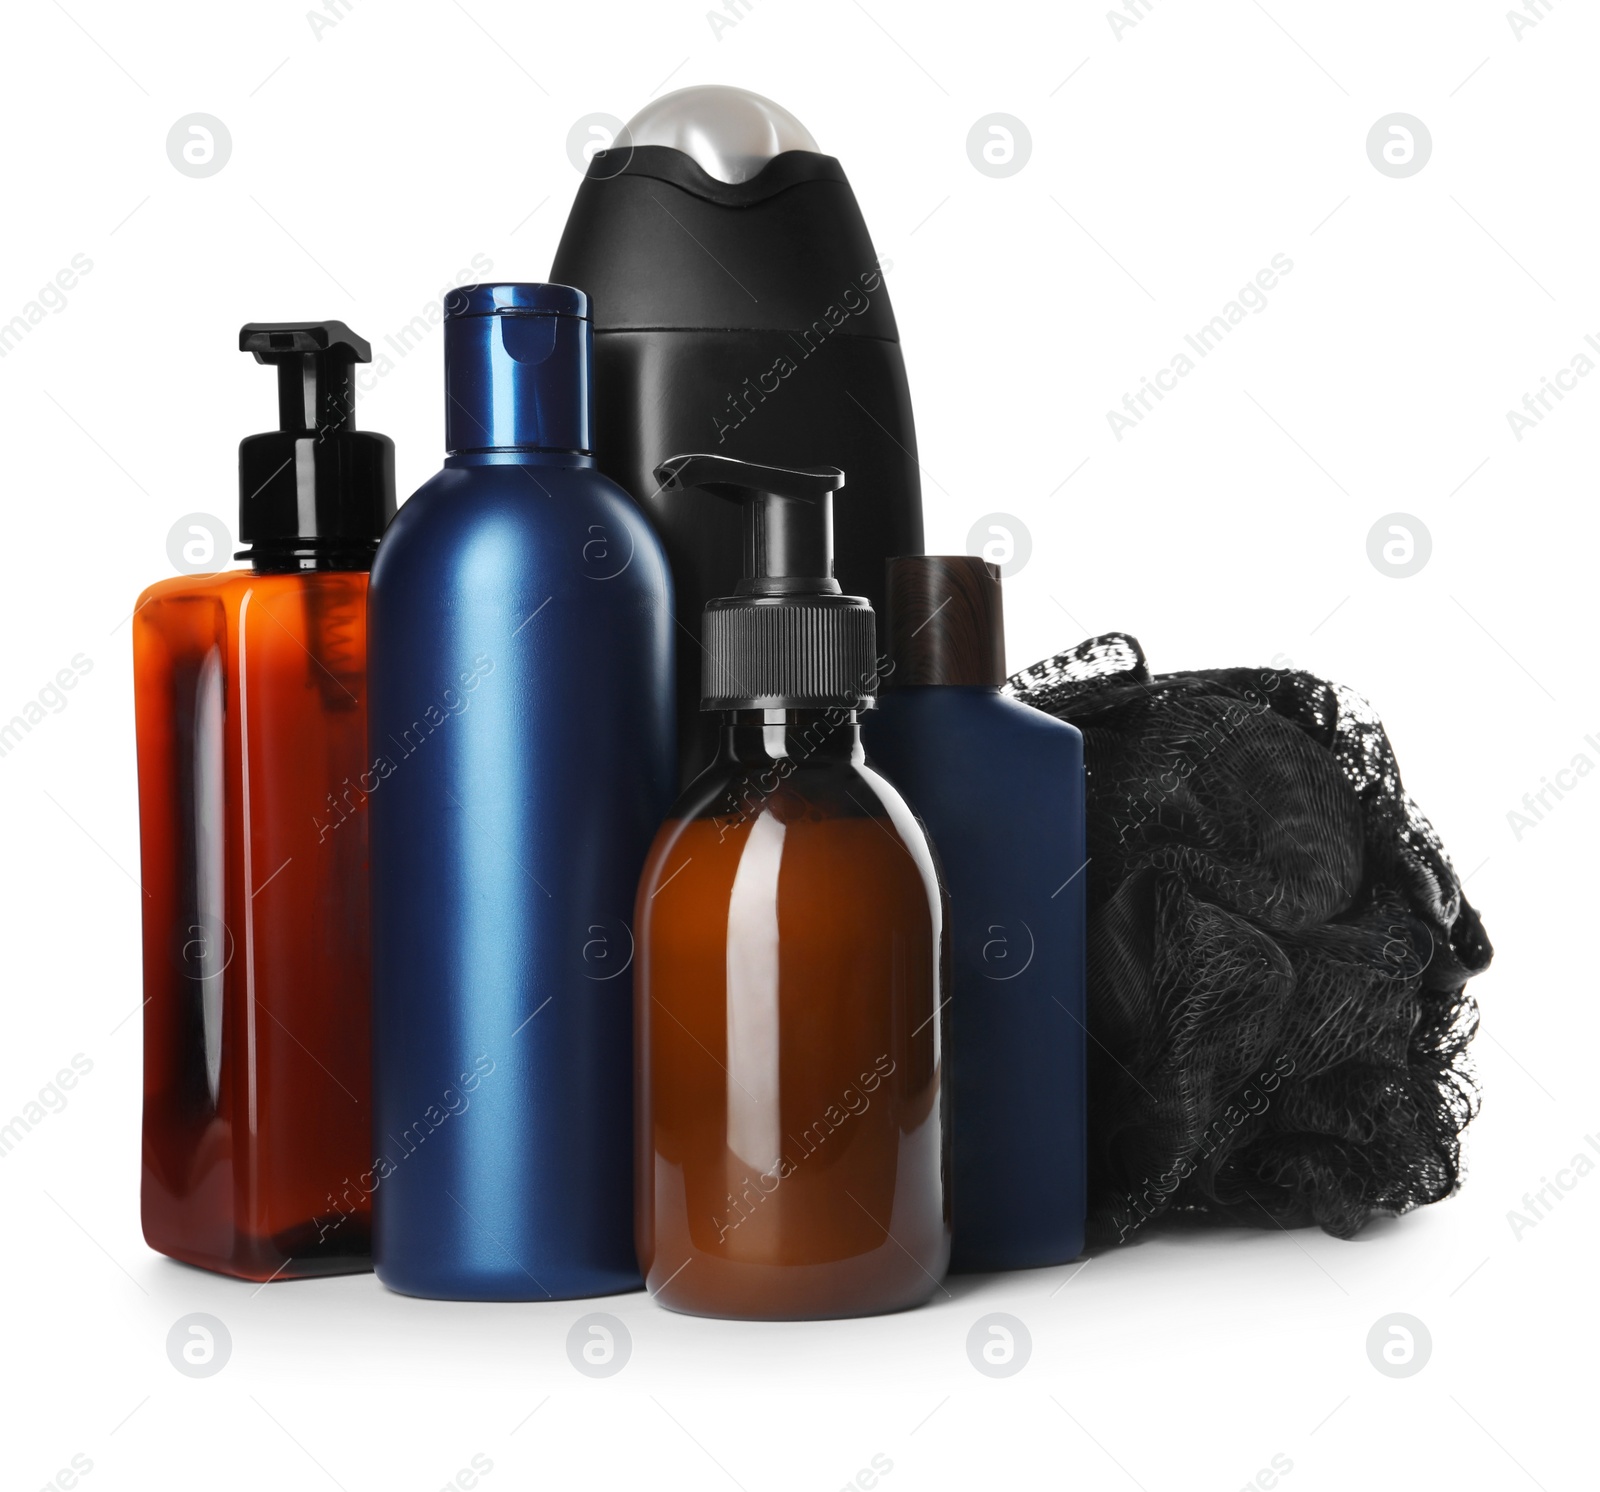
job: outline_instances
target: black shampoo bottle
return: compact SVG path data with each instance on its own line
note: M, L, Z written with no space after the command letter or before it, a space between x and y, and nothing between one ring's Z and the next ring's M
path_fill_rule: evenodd
M637 115L610 149L596 154L575 201L554 261L552 279L588 290L594 303L595 449L599 468L639 499L663 540L674 573L679 637L697 637L706 601L731 592L741 573L739 514L731 505L704 494L663 496L651 473L667 456L689 449L789 468L833 463L848 469L857 498L835 518L836 575L846 594L865 596L882 616L885 559L923 551L923 529L911 405L894 316L876 252L843 169L785 109L734 87L696 87L665 96ZM690 781L715 754L713 720L699 711L699 649L682 647L678 681L681 779Z

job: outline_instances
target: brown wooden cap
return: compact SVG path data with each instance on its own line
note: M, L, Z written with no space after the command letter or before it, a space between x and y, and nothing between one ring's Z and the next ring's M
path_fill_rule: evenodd
M893 666L884 679L885 685L940 685L999 686L1006 679L1001 578L999 567L975 556L898 556L888 561L888 632Z

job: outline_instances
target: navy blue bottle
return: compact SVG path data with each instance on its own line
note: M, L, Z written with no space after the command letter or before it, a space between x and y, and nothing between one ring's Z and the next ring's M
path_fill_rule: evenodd
M890 661L877 711L865 718L864 739L870 761L900 788L934 840L950 897L954 957L949 1064L952 1099L952 1270L999 1270L1045 1266L1070 1260L1082 1251L1086 1207L1085 842L1083 741L1078 729L1000 694L1005 675L1000 577L997 568L974 557L894 558L888 565Z
M563 285L492 284L454 291L445 309L446 463L401 509L380 545L369 593L369 772L360 785L370 813L374 936L374 1269L390 1289L433 1298L512 1300L580 1297L639 1287L632 1233L632 901L644 857L676 786L671 581L661 546L630 497L594 467L590 429L591 319L586 295Z

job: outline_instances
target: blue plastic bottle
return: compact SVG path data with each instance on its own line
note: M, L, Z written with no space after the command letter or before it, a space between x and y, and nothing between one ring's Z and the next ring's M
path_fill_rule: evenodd
M595 469L590 432L591 319L585 294L556 284L470 286L450 296L445 319L446 463L401 509L380 545L370 588L369 738L373 764L360 786L370 816L374 936L374 1266L382 1282L401 1293L449 1299L565 1299L639 1287L632 1232L632 902L642 862L675 787L671 580L660 544L629 495Z
M949 1058L952 1099L952 1270L998 1270L1045 1266L1070 1260L1082 1251L1086 1205L1084 745L1079 730L1000 694L1005 675L1000 577L997 568L973 557L918 557L892 559L888 565L891 662L876 712L866 717L864 738L869 760L900 788L934 840L950 897L954 960Z

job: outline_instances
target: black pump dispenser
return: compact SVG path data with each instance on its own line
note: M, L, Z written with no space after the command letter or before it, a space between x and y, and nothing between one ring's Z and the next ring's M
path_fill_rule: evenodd
M257 572L369 569L379 540L395 512L394 443L385 435L355 429L353 366L371 361L370 344L336 321L246 324L240 330L239 350L253 353L257 362L277 367L280 429L248 437L240 443L240 538L247 546L235 558L251 560Z
M698 487L743 507L743 574L734 595L708 600L703 617L702 711L764 709L869 708L877 687L874 612L866 598L844 595L833 574L832 493L844 485L844 473L836 467L790 468L766 466L708 454L674 456L656 468L655 476L664 493Z

